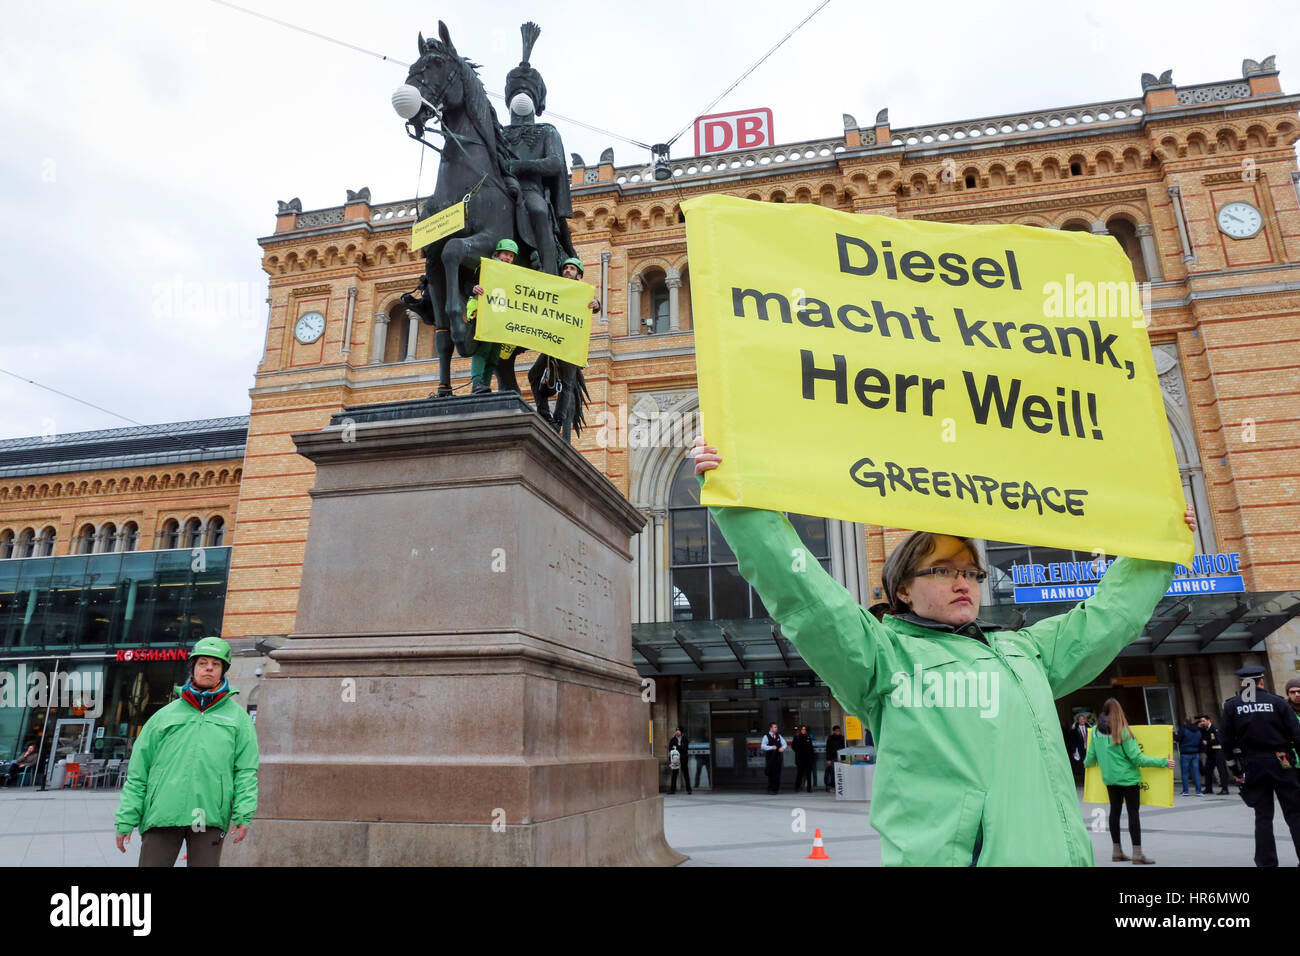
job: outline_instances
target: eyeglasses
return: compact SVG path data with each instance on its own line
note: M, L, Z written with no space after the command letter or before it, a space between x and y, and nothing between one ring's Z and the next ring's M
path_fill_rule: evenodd
M947 582L959 577L978 583L984 582L989 575L983 571L950 568L942 566L916 571L914 577L932 575L942 582Z

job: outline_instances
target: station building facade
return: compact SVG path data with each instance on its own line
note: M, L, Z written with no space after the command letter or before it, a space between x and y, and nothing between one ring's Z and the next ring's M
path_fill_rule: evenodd
M1198 514L1200 564L1183 578L1206 581L1163 599L1142 637L1091 685L1059 703L1062 722L1117 695L1134 721L1165 722L1213 709L1234 691L1233 670L1244 662L1265 661L1280 682L1300 670L1300 474L1294 464L1300 429L1300 183L1295 154L1300 96L1284 94L1271 60L1244 63L1241 78L1180 87L1166 76L1144 75L1139 95L1105 102L896 129L883 109L868 126L847 114L835 135L802 143L670 161L663 167L616 164L610 149L594 164L572 157L573 238L603 307L594 320L587 378L593 423L574 444L647 518L633 545L633 641L638 669L655 683L649 737L660 756L676 724L693 740L691 775L702 786L752 783L762 774L753 747L766 723L807 724L820 744L833 723L858 728L771 622L698 500L683 454L699 424L689 267L681 202L718 192L766 202L816 203L842 211L960 223L1011 223L1111 235L1149 291L1149 332L1184 491ZM304 211L298 202L282 203L273 233L259 240L271 290L267 334L251 398L222 628L229 640L269 647L293 630L314 475L313 464L297 455L290 435L323 427L343 407L426 397L437 385L432 329L402 307L400 295L415 288L424 261L410 243L418 201L372 203L363 188L339 206ZM1091 586L1078 567L1093 557L1005 542L986 542L985 617L1010 627L1059 612ZM880 600L879 568L907 530L792 515L812 554L865 606ZM1217 220L1228 203L1247 203L1260 214L1260 228L1244 238L1227 235ZM468 392L468 361L457 359L452 377L458 393Z
M37 744L43 771L72 754L89 753L108 758L125 757L145 721L169 700L185 673L188 649L200 637L221 632L247 424L246 416L0 441L0 734L0 759ZM237 680L242 660L230 674Z

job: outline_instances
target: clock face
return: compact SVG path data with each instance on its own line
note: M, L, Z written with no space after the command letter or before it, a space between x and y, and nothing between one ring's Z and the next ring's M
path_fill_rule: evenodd
M1226 204L1218 211L1217 222L1222 232L1236 239L1244 239L1255 235L1262 228L1262 216L1259 210L1249 203L1239 201Z
M303 314L298 320L295 326L295 335L300 343L309 344L317 340L323 333L325 326L325 317L319 312L314 311Z

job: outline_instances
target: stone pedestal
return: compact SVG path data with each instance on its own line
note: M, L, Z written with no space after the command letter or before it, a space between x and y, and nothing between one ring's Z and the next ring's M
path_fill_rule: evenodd
M257 727L261 750L260 803L242 861L266 865L662 865L686 859L665 844L656 763L647 746L649 709L631 659L629 543L644 521L605 477L548 429L515 395L502 395L350 408L323 431L294 435L299 451L317 467L295 632L273 656L282 668L265 680Z

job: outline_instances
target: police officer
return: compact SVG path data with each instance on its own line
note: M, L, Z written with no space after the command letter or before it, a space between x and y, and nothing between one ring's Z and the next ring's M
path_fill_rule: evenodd
M1255 811L1255 864L1261 867L1277 867L1278 860L1273 830L1273 799L1276 794L1297 851L1300 856L1300 783L1295 772L1296 751L1300 748L1300 721L1286 700L1263 689L1264 671L1262 666L1254 665L1241 668L1235 672L1242 680L1242 691L1225 703L1220 726L1222 744L1235 780L1240 784L1243 801Z

